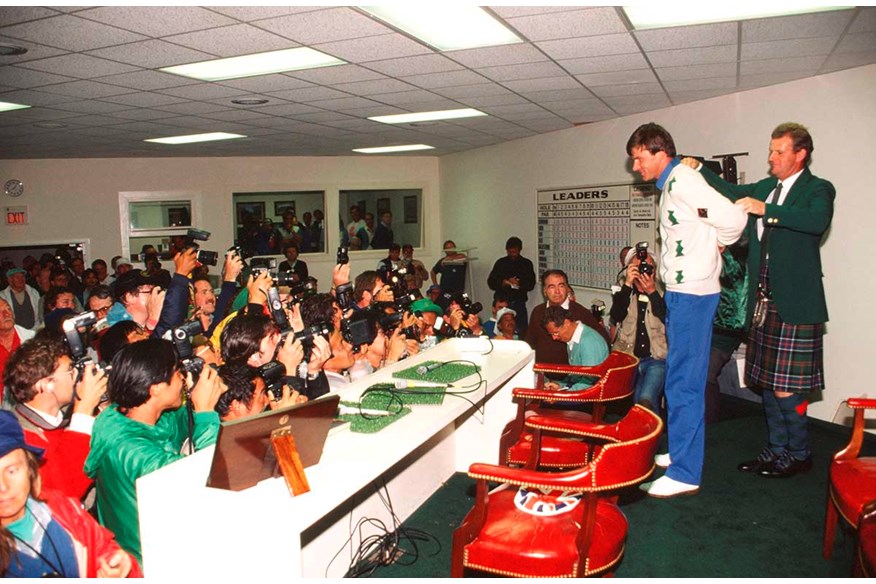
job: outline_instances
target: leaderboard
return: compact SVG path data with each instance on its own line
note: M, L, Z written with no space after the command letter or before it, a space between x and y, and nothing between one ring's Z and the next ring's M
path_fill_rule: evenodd
M568 274L571 286L605 290L615 283L620 267L619 249L645 240L653 250L657 235L656 212L656 187L652 184L593 186L539 191L537 201L539 274L548 269L562 269Z

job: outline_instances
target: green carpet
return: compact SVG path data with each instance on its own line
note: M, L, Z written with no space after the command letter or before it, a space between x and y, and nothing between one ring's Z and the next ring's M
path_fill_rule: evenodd
M625 556L614 574L619 577L846 577L850 575L855 538L843 528L838 530L832 561L822 560L821 551L829 459L848 441L850 429L818 421L811 423L811 439L815 465L810 473L787 479L767 479L735 471L738 461L756 456L763 444L765 429L759 405L732 398L722 398L722 421L707 428L706 458L701 492L696 496L665 500L649 498L635 488L624 491L619 502L630 523ZM410 565L381 567L374 575L380 577L449 577L452 533L473 504L473 482L464 474L456 474L403 525L430 532L440 543L440 551L433 544L419 543L419 558ZM865 453L876 456L876 445L869 439L865 444Z

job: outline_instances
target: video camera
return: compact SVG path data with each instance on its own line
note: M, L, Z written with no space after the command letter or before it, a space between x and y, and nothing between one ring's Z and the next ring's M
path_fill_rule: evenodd
M75 386L81 379L85 368L89 365L102 369L108 373L111 369L111 365L97 364L87 355L87 340L88 332L87 327L94 325L97 321L96 314L92 311L87 311L64 320L62 324L62 331L71 356L72 363L77 372L74 381ZM109 397L105 392L101 398L101 403L108 401ZM83 327L87 328L84 334L78 330Z
M268 307L272 318L280 333L280 341L277 347L277 352L289 334L293 333L295 339L301 342L304 350L304 360L308 361L311 355L315 337L320 336L327 338L330 334L331 330L330 325L323 323L318 323L310 327L306 327L302 331L294 332L284 309L283 303L279 297L279 291L274 286L268 290Z

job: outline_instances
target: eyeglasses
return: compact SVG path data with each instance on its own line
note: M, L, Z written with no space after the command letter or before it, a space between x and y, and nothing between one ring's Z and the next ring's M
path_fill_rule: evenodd
M74 378L76 373L76 369L72 367L67 371L55 372L52 377L54 377L60 375L62 379L66 376L70 376L72 380Z

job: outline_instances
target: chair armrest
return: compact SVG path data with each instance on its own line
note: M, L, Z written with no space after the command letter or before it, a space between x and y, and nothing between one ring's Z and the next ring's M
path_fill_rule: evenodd
M533 367L534 373L552 373L566 375L590 375L600 377L605 374L606 368L604 363L592 366L582 366L548 363L536 363Z
M481 463L475 463L470 466L468 474L471 478L520 486L533 487L548 490L557 489L580 492L586 492L590 490L587 486L592 482L590 479L591 471L590 467L583 467L570 472L560 473L543 472Z
M535 415L526 418L525 423L526 427L533 430L538 430L562 433L571 435L604 439L610 441L617 441L615 434L616 426L607 424L579 421L581 420L572 420L560 417L551 417Z
M514 398L528 399L546 401L580 401L585 402L598 400L602 399L603 387L601 381L597 381L593 386L582 390L574 391L556 391L533 388L515 388L512 393Z
M876 408L876 399L860 398L847 398L847 404L850 408L855 409L869 409Z

